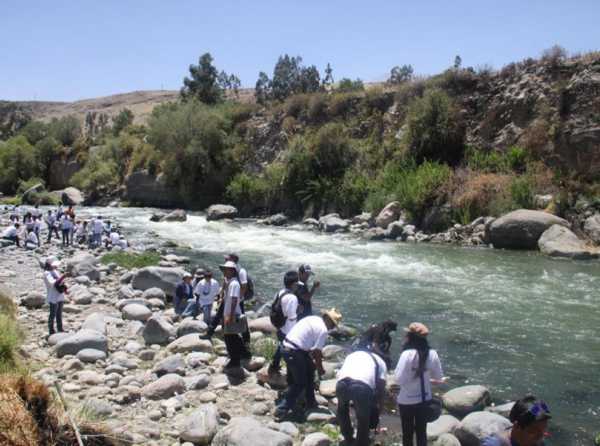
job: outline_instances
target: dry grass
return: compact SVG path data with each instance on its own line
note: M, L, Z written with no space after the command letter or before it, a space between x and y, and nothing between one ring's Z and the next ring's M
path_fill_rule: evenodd
M477 216L492 215L498 213L510 195L510 186L512 178L511 175L491 173L481 173L465 170L455 177L454 186L454 190L451 195L451 203L452 207L461 213L460 218L464 224Z

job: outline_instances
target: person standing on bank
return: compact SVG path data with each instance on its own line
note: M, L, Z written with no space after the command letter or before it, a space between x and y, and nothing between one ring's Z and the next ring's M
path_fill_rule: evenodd
M304 264L299 267L298 272L299 280L296 294L299 302L298 315L298 321L304 317L312 315L312 298L317 289L321 286L319 281L314 281L313 285L309 289L308 283L309 277L314 274L310 265Z
M347 445L364 446L369 446L369 429L377 427L385 393L387 368L385 361L377 354L366 351L355 351L347 356L337 376L336 393L338 401L337 420ZM355 440L349 412L352 401L356 415L357 431Z
M44 266L44 280L47 291L47 301L49 305L49 316L48 320L49 336L57 332L63 332L62 317L62 312L65 299L65 295L68 291L64 281L67 275L59 275L57 268L61 265L56 257L52 256L46 259ZM54 329L54 321L56 321L56 331Z
M281 343L296 323L298 318L299 300L295 293L298 285L299 276L296 271L288 271L284 276L284 288L279 291L275 303L281 307L281 313L284 317L285 323L277 329L276 335L279 342L271 363L268 369L269 374L280 373L280 364L282 356L282 347Z
M218 295L220 290L220 286L217 280L214 279L210 270L203 271L203 276L197 283L194 290L194 294L196 295L197 311L194 315L194 318L196 318L199 310L201 310L203 315L203 321L208 325L211 321L211 314L214 301Z
M279 420L295 409L298 397L305 391L306 406L308 410L318 407L315 396L314 382L315 378L315 369L321 377L325 372L322 363L322 352L328 336L328 331L336 327L343 317L335 308L322 312L322 316L307 316L295 324L282 342L283 355L287 368L287 373L291 375L285 397L274 413Z
M241 334L233 333L228 333L229 326L237 324L242 314L240 306L241 296L241 287L237 277L237 273L236 264L232 261L227 261L219 267L223 273L225 280L225 288L223 308L223 323L224 339L230 360L225 367L225 369L236 369L240 367L242 359L250 359L251 355L242 339Z
M427 446L426 421L426 409L423 403L432 400L431 383L441 384L445 382L440 361L437 352L429 347L427 339L430 330L423 324L418 322L413 322L405 329L406 337L401 355L394 373L395 383L401 387L397 397L402 424L403 440L403 446L413 446L413 436L416 435L416 446Z
M241 288L240 307L242 314L245 314L245 301L251 299L253 296L253 285L249 277L246 269L242 267L239 263L239 257L236 253L232 253L225 256L225 260L234 262L236 266L237 276ZM249 330L242 334L242 338L245 344L250 344L250 334Z
M54 231L55 234L57 239L59 238L58 230L56 224L56 217L52 210L48 210L46 215L45 222L47 226L48 232L47 243L51 242L52 235Z

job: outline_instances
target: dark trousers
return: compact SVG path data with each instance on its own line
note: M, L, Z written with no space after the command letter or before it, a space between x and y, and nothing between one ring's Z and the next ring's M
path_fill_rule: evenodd
M49 334L55 334L54 325L54 320L56 320L56 327L58 332L63 332L62 319L62 314L63 306L64 302L63 301L55 303L49 303L50 310L49 315L48 322Z
M285 347L282 353L286 363L288 375L291 375L291 384L289 384L282 407L289 410L294 409L299 396L304 392L306 400L307 407L316 406L316 402L314 385L315 375L315 366L307 351L295 350L289 350Z
M224 300L221 300L221 302L218 307L217 311L215 315L210 322L207 334L212 336L213 335L216 329L223 319L224 307Z
M375 397L374 392L366 383L349 378L345 378L337 382L336 387L336 395L338 400L337 419L342 434L347 443L357 446L369 446L369 437L371 412L375 407ZM357 427L357 431L356 442L353 443L353 429L350 417L350 402L353 402L356 415Z
M412 405L399 405L402 427L403 446L413 446L413 437L416 433L416 446L427 446L427 440L426 427L427 423L424 414L424 407L420 404L416 404Z
M271 363L271 367L274 369L280 369L280 364L282 357L282 341L285 339L286 335L279 329L278 328L276 334L279 342ZM289 377L289 372L288 375Z
M63 229L62 232L62 245L64 246L68 246L69 244L70 230L68 229Z
M235 367L239 367L241 363L241 359L250 358L250 353L247 348L240 335L236 334L224 334L224 339L230 360L229 365Z
M50 243L52 236L53 232L58 240L59 237L58 230L56 227L50 227L52 228L48 228L48 232L47 243Z
M249 344L250 342L250 334L249 329L242 333L242 338L244 343ZM244 302L243 299L240 303L240 307L242 315L243 314L245 314Z

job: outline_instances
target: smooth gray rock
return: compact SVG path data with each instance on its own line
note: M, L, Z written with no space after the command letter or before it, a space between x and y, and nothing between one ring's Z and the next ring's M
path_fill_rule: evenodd
M130 286L132 285L127 284L127 285L120 286L118 295L121 300L135 299L135 290ZM131 277L129 281L130 283L133 277L133 274L131 274Z
M55 350L58 357L62 357L66 355L75 355L80 351L87 348L99 350L107 353L108 349L108 340L104 335L96 331L83 329L68 337L60 340L56 345Z
M207 214L206 221L211 221L225 219L232 219L236 218L238 214L238 210L233 206L220 204L216 204L211 206L206 210Z
M211 342L207 340L201 340L197 334L189 334L175 340L167 346L167 351L174 353L202 352L211 353L213 352L213 347Z
M538 242L538 246L541 252L551 257L561 257L582 260L587 260L598 257L598 250L587 245L584 241L579 239L571 230L563 226L557 225L553 225L542 234Z
M189 415L185 419L183 428L180 433L180 440L184 441L188 441L197 445L206 446L210 445L213 438L217 432L219 425L219 414L217 408L214 404L202 404Z
M182 268L159 267L151 267L142 268L135 273L132 282L133 288L144 291L154 287L162 289L167 295L173 297L175 293L176 286L181 280L185 272Z
M235 417L230 420L229 424L218 432L213 439L211 446L246 446L250 445L271 446L292 446L293 442L291 437L280 432L267 428L259 421L253 418L247 417Z
M600 213L597 213L585 219L583 228L585 232L595 244L600 244Z
M385 231L385 237L389 239L396 239L396 238L401 236L403 232L404 223L400 221L392 221L388 226L386 230Z
M569 223L564 219L542 211L520 209L506 214L486 225L486 238L492 243L495 248L524 249L536 249L538 241L542 234L553 225L557 225L569 227Z
M181 209L177 209L164 216L163 215L160 219L161 222L185 222L187 219L187 215L185 211Z
M97 417L103 418L108 417L112 415L113 411L111 404L106 401L96 398L86 398L81 406L83 411L87 413L91 414Z
M202 333L206 331L208 327L206 323L202 321L186 318L178 325L176 333L178 338L189 334L198 333L196 334Z
M133 304L129 304L122 308L122 313L123 319L128 320L147 321L152 315L152 311L147 307L143 305L134 303Z
M433 444L435 446L461 446L460 442L454 435L449 433L445 433L440 436Z
M307 435L302 442L301 446L330 446L332 443L330 438L325 434L321 432L314 432Z
M348 230L350 225L346 220L340 218L338 214L329 214L324 216L319 219L319 229L327 233L340 232L344 232Z
M186 384L186 388L188 391L195 390L200 390L206 388L210 383L210 377L206 374L202 374L198 375L190 376L184 378Z
M176 188L167 184L166 178L161 174L156 176L151 174L146 170L139 170L130 174L125 180L125 199L131 202L144 206L167 207L172 207L181 203L181 198Z
M383 229L378 227L373 227L363 232L361 236L363 238L366 240L373 241L382 240L386 238L386 230Z
M485 407L485 411L495 413L504 417L508 418L513 407L515 403L516 402L511 402L503 404L494 406Z
M512 423L507 419L497 414L489 412L473 412L465 417L455 429L454 434L460 442L461 446L479 446L484 438L490 435L502 432L511 427Z
M92 303L93 297L92 293L83 285L76 284L69 289L69 296L73 304L80 305L89 305Z
M73 206L82 204L84 201L84 196L82 192L78 189L74 187L67 187L62 191L61 198L62 203L67 206L73 205Z
M280 226L285 225L288 221L288 219L286 215L282 213L278 213L270 216L264 220L263 221L264 224L275 226Z
M31 309L35 309L42 308L46 303L46 296L41 293L31 292L21 299L20 304L25 307Z
M159 362L154 366L153 371L158 377L165 375L174 373L180 375L185 375L186 364L181 354L175 354L168 357Z
M435 440L444 434L453 432L455 428L459 425L460 421L452 415L443 414L436 421L427 424L427 438L431 441Z
M387 229L390 223L399 219L402 211L400 203L396 201L388 203L379 213L375 219L375 224L379 227L383 229Z
M119 280L119 284L120 283L125 285L131 283L132 278L133 280L134 273L130 271L128 271L120 276Z
M89 330L96 331L104 335L108 334L107 333L106 322L106 317L103 313L95 312L86 317L84 321L81 326L81 329L85 329Z
M358 215L357 215L352 218L352 224L367 224L371 227L374 223L374 219L372 213L368 212L364 212Z
M463 416L469 413L482 410L491 403L491 399L489 391L486 387L479 385L469 385L456 388L449 391L442 396L443 406L451 413L458 416Z
M85 363L94 363L99 360L104 360L107 358L107 354L103 351L95 349L85 348L87 349L80 350L77 354L77 359Z
M171 337L173 337L174 327L165 319L161 316L155 314L147 320L142 332L142 336L146 344L149 345L155 344L164 345L168 344Z
M99 262L98 259L91 254L84 252L79 252L66 261L66 269L69 274L74 277L84 275L93 281L100 281L100 272L97 266Z
M141 393L145 398L153 400L166 399L178 394L183 394L186 390L185 382L183 378L176 374L168 374L161 377L157 380L143 387Z
M151 299L159 299L164 302L165 300L166 302L166 296L165 292L161 289L156 287L153 287L145 290L142 295L142 299L150 300Z

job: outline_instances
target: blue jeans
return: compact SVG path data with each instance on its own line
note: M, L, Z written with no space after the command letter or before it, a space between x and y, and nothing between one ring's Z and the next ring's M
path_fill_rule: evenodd
M277 347L276 351L273 357L271 365L271 368L276 369L280 369L280 364L282 357L282 341L285 339L286 335L279 329L277 329L277 333L276 333L278 341L279 341Z
M211 304L203 305L201 306L203 315L203 320L207 325L210 324L211 320L212 302Z
M197 317L198 313L198 305L195 300L196 299L189 299L182 313L182 317L187 317L191 316L193 317Z
M338 400L337 419L342 434L347 443L359 446L369 446L369 437L371 412L375 407L375 397L374 392L366 383L349 378L345 378L337 382L336 387L336 395ZM353 428L349 413L351 400L353 402L356 415L357 429L356 441L352 444L353 436Z
M315 377L315 366L307 351L295 350L290 350L283 348L282 352L287 368L287 372L291 377L292 382L288 386L285 396L280 408L288 410L294 409L298 398L305 391L306 403L308 407L317 405L315 395L314 383Z
M63 301L55 303L49 303L50 312L49 313L48 323L49 333L54 334L55 333L54 326L54 320L56 320L56 325L58 333L63 331L62 320Z
M185 298L180 298L176 296L174 298L174 310L177 315L182 315L186 309L188 304L187 303L187 299Z

